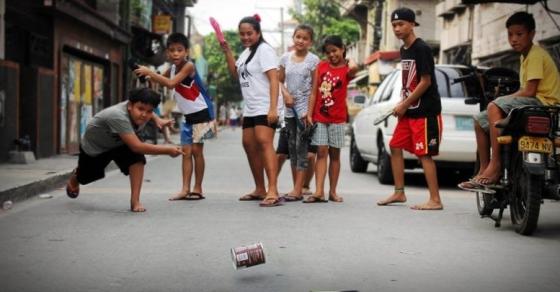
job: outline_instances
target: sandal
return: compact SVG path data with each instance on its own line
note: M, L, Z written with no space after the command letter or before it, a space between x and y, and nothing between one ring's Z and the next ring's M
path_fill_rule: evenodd
M303 201L303 203L326 203L329 201L327 200L326 200L322 197L318 197L311 195L313 196L310 196Z
M206 198L200 193L192 192L191 192L187 194L184 199L187 200L201 200Z
M262 207L270 207L281 206L282 204L280 200L278 198L274 197L266 197L268 198L264 198L262 202L259 203L259 206Z
M66 186L66 192L67 196L73 199L76 199L79 195L79 191L80 191L79 187L79 183L78 182L78 186L76 189L72 189L69 183L69 181ZM72 171L71 176L77 176L77 168L76 168Z
M264 199L265 197L265 195L249 194L247 194L239 198L239 201L259 201Z
M301 201L303 199L303 195L295 196L297 195L295 195L286 194L282 196L282 199L287 202Z

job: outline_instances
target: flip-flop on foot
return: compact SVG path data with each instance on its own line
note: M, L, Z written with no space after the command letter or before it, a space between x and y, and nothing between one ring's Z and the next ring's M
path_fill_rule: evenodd
M179 193L175 195L174 196L169 198L169 201L174 201L187 200L188 193L182 194L183 193Z
M303 200L303 203L326 203L329 201L327 200L326 200L322 197L317 197L312 195Z
M185 200L201 200L206 198L200 193L194 192L189 192L185 198Z
M336 196L330 196L329 199L329 201L336 202L340 203L344 201L343 198L344 197Z
M282 199L287 202L301 201L303 199L303 195L298 196L294 195L286 194L282 196Z
M260 207L269 207L282 206L282 205L281 201L277 198L273 197L268 197L270 198L266 198L261 202L259 204Z
M265 195L249 194L247 194L239 198L239 201L260 201L264 199L265 197Z

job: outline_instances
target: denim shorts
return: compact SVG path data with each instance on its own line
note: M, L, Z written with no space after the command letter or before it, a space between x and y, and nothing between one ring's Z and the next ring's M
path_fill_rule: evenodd
M506 116L509 112L515 108L528 105L543 105L537 98L533 97L527 97L513 96L510 95L506 96L501 96L491 102L493 103L505 113ZM481 128L488 132L489 128L488 114L486 110L474 116L474 120L481 126Z
M343 123L339 124L335 124L317 123L317 127L314 132L311 142L312 145L323 146L327 146L337 148L341 148L344 146L345 124Z

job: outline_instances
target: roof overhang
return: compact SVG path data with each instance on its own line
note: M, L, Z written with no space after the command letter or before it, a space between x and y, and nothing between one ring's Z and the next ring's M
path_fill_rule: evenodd
M464 4L480 4L497 2L504 3L524 4L534 4L539 2L539 0L461 0L461 3Z

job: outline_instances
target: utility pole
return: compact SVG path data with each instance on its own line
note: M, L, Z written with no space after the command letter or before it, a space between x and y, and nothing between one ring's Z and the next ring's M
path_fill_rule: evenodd
M286 48L285 47L284 33L285 29L284 24L284 8L282 7L256 7L254 8L260 9L279 10L280 12L280 24L278 29L274 30L262 30L262 32L280 33L281 37L280 41L281 43L281 52L284 52Z

